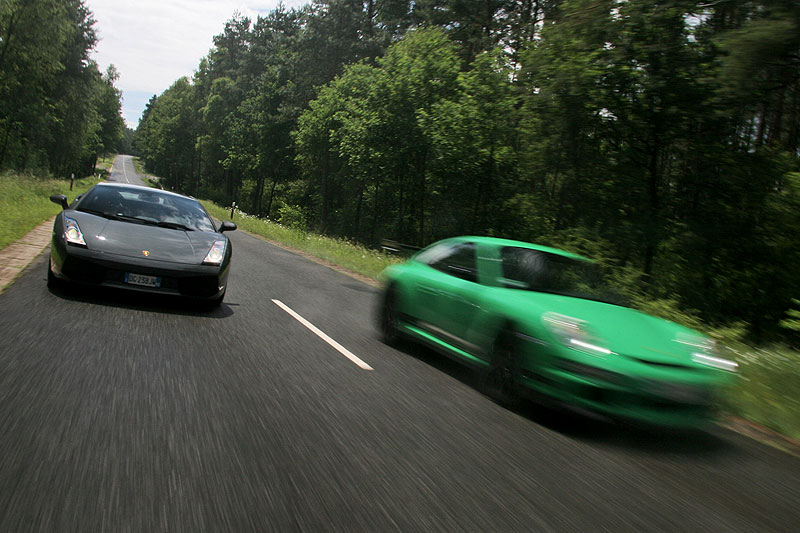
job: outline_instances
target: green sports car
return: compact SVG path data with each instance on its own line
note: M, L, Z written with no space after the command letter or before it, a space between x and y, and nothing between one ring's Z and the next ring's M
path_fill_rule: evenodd
M602 286L599 266L587 258L556 249L516 241L483 237L459 237L439 241L419 251L406 262L389 267L382 275L385 286L380 302L379 325L384 342L392 345L402 337L427 344L458 361L480 368L485 392L500 403L510 405L528 394L619 419L631 419L664 426L696 426L710 419L713 393L717 388L731 382L737 369L736 363L716 356L712 339L698 332L621 305Z

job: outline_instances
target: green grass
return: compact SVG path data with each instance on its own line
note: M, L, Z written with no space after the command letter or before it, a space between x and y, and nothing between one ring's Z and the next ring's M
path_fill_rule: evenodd
M101 156L98 160L96 165L96 169L101 172L110 172L113 165L114 160L117 154L106 154L108 155Z
M62 209L48 199L51 194L66 194L70 202L76 195L86 191L99 180L92 178L87 178L76 180L73 192L69 190L70 184L69 179L60 179L42 178L30 175L11 173L2 173L0 177L0 242L0 249L12 243L43 222L58 213Z
M241 228L270 240L313 256L364 276L376 280L381 271L391 264L398 262L398 258L344 240L327 237L283 226L279 224L247 215L237 210L233 221ZM208 201L202 201L203 204L212 216L221 220L230 220L230 210Z
M145 171L143 162L137 157L133 157L132 161L136 172L143 177L143 181L149 186L155 188L164 188L159 184L159 179L149 174Z
M783 346L762 347L756 348L734 340L723 340L720 346L722 356L736 361L740 364L738 382L729 388L721 400L723 410L731 414L754 422L794 439L800 440L800 352Z
M146 172L144 169L144 165L143 163L139 157L133 157L132 161L135 169L137 173L138 173L145 176Z

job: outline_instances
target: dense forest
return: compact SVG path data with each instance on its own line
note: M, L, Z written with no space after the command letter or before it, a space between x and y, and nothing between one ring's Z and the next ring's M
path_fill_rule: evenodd
M120 113L121 95L114 85L119 75L112 65L103 73L89 57L97 42L93 15L82 0L0 0L0 170L11 170L61 176L84 176L93 172L98 155L116 151L123 137L124 123Z
M374 245L386 237L421 246L441 237L469 233L502 236L570 248L615 265L640 300L715 324L743 323L759 339L780 333L778 325L800 292L800 5L794 0L639 1L635 0L323 0L295 10L281 6L254 21L234 13L191 79L181 78L149 102L133 139L149 171L162 176L167 187L227 204L235 200L244 211L292 225Z

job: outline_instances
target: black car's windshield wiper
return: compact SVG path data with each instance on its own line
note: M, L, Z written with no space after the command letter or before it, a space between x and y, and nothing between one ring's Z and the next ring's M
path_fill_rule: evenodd
M136 223L148 225L154 225L158 222L156 219L126 215L122 213L115 214L115 219L118 220Z
M120 220L120 216L112 213L109 213L97 210L89 209L85 208L81 208L77 210L79 211L91 214L109 219L114 220Z
M153 218L132 216L121 214L116 215L118 220L128 221L148 225L186 231L194 231L193 228L175 222L161 221Z
M184 231L194 231L194 228L189 227L179 223L164 221L160 221L156 223L157 226L166 228L183 230Z

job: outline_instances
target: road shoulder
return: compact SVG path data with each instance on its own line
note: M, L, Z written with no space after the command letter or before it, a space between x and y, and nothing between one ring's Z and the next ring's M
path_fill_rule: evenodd
M31 263L43 252L50 242L51 234L55 216L42 223L15 242L0 250L0 293L12 283L25 269Z

